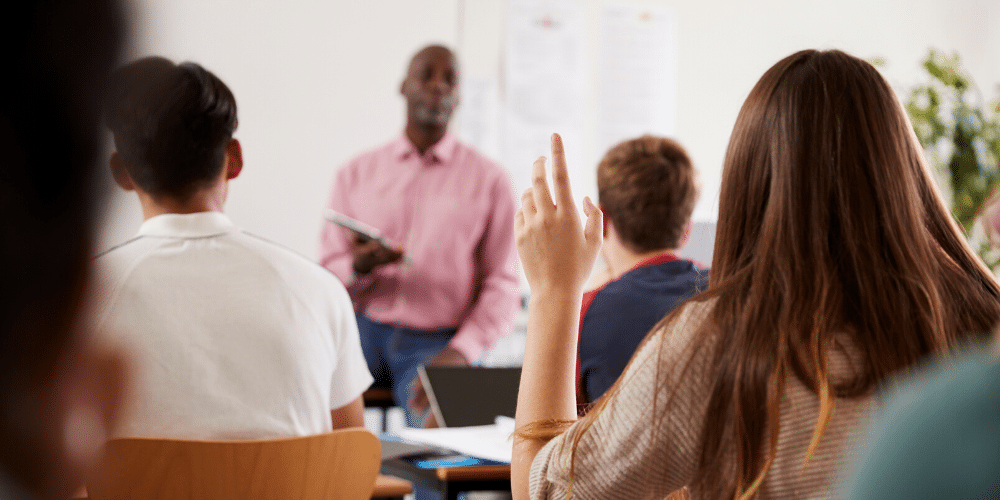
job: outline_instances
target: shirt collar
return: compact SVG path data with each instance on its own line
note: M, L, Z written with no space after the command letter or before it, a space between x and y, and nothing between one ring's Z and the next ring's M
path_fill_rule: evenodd
M457 139L450 131L446 131L443 137L426 151L422 157L429 164L448 164L454 156L454 152L457 145ZM412 156L420 156L416 148L409 139L404 131L393 143L393 149L397 158L402 159L406 159Z
M164 214L152 217L143 222L138 231L138 235L143 236L190 238L217 236L233 230L237 228L224 213L211 211L188 214Z

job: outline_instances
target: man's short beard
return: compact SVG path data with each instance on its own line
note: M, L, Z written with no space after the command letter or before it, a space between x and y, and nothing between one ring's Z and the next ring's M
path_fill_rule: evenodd
M429 107L421 106L416 106L414 109L414 117L416 122L425 126L442 127L447 125L450 119L452 113L451 110L443 110L436 112L432 111Z

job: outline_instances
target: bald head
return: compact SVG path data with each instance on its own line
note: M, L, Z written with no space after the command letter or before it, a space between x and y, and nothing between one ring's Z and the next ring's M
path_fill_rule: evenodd
M454 54L449 48L442 45L429 45L419 50L410 60L408 68L408 74L412 73L416 67L417 68L429 58L441 58L450 59L457 71L457 60Z
M432 129L445 129L458 103L458 68L457 61L452 51L446 47L438 45L431 45L420 50L412 58L401 86L401 93L407 101L408 126Z

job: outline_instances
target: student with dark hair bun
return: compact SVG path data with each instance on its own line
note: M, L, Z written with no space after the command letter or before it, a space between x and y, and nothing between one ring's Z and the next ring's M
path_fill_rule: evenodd
M110 340L128 348L135 359L135 383L116 435L200 439L256 439L318 434L337 428L364 426L361 394L373 382L364 361L350 299L342 284L324 268L278 245L239 229L222 213L230 181L238 176L244 167L241 146L233 136L237 125L237 106L232 92L218 77L195 63L175 64L161 57L147 57L122 67L113 75L106 119L115 136L116 151L111 158L112 175L121 188L137 193L145 218L136 237L98 257L104 301L98 307L97 321Z
M698 198L699 186L697 172L684 149L671 139L649 135L623 142L608 150L597 169L598 203L604 214L604 238L601 252L610 280L598 288L584 294L579 343L580 360L577 402L584 403L596 401L619 377L638 345L654 325L686 299L707 288L709 274L707 270L677 254L690 232L690 217Z
M885 79L870 64L842 52L805 50L786 57L770 68L753 88L739 113L725 158L710 287L663 319L640 347L619 380L586 416L575 422L573 369L582 289L600 247L602 213L586 201L587 224L582 226L570 191L562 143L553 138L553 191L545 180L544 160L539 160L516 220L519 252L531 290L527 343L519 393L511 475L515 498L662 498L687 485L693 499L827 498L834 496L836 478L875 404L873 394L880 383L933 353L950 353L969 340L986 338L1000 316L1000 285L969 247L939 196L908 119Z

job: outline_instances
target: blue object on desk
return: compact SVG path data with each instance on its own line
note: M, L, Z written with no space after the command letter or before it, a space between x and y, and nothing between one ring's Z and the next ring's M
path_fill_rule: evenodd
M505 463L493 460L479 458L466 455L453 455L455 456L422 458L414 458L408 459L417 467L423 469L435 469L445 467L478 466L483 465L506 465Z

